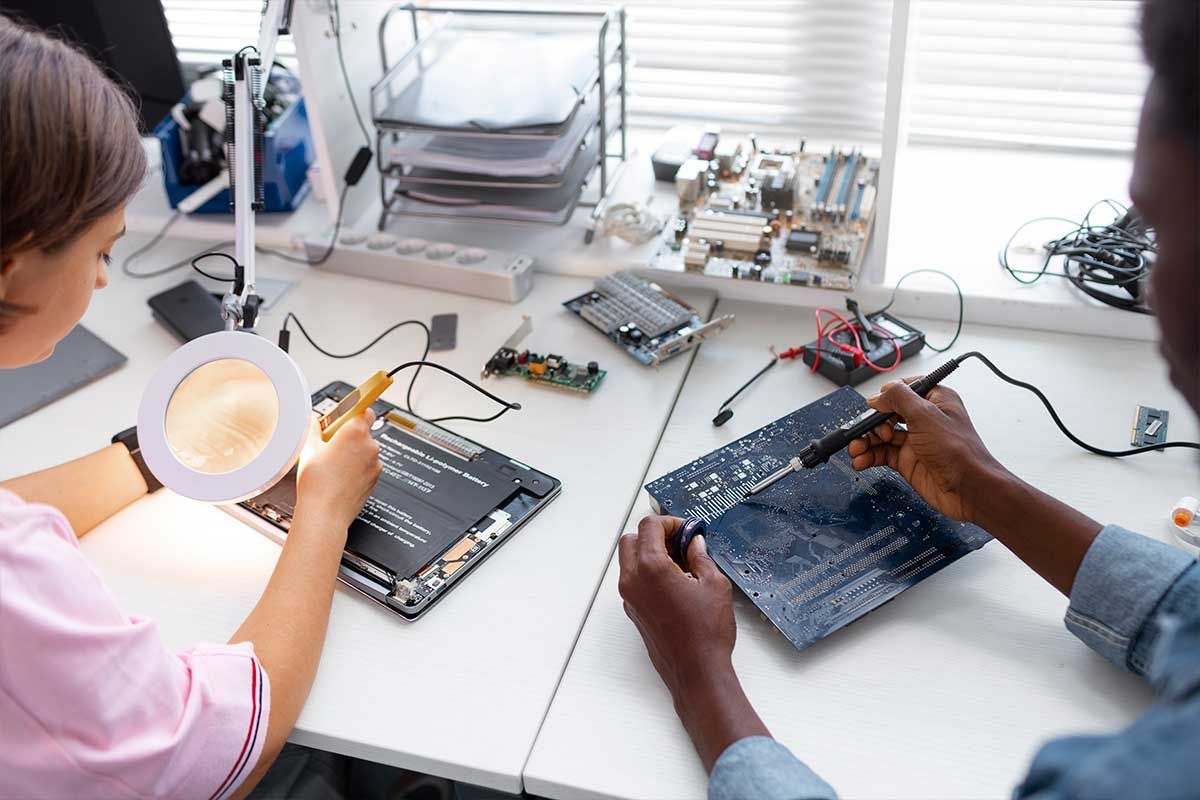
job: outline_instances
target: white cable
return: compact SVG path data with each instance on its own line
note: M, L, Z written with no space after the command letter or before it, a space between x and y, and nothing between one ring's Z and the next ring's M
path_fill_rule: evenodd
M648 207L634 203L616 203L609 207L604 216L602 231L605 236L615 236L634 244L643 244L654 238L663 228L664 220L652 212Z

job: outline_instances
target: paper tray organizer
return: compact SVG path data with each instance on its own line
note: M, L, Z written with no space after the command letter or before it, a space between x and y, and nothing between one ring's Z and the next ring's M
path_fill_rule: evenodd
M417 7L410 3L391 7L380 22L379 41L384 75L370 90L382 206L378 227L383 230L392 214L465 220L565 224L579 204L598 209L614 186L626 158L626 56L624 9L601 12ZM412 45L392 62L387 47L390 21L403 11L410 17Z

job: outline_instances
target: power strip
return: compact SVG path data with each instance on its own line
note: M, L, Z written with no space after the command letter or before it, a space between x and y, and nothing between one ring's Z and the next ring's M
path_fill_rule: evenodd
M534 260L527 255L414 238L399 238L388 233L343 229L328 260L319 268L370 278L515 303L524 298L532 289ZM308 257L314 260L320 257L328 246L328 239L315 235L305 237L304 246Z

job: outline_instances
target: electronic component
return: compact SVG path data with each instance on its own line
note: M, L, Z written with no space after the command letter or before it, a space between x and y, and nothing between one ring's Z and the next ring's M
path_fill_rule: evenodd
M530 351L517 349L518 344L532 329L532 319L526 315L517 330L493 355L484 366L481 377L486 379L492 375L523 377L533 382L584 393L590 393L599 387L607 373L594 361L583 364L570 362L561 356L552 354L542 355Z
M673 182L681 166L687 161L693 157L691 147L680 142L666 141L655 150L651 157L652 167L656 180L667 182Z
M658 512L704 520L709 554L723 571L796 648L803 649L856 620L991 539L982 529L947 519L924 502L897 474L882 466L856 473L844 451L836 454L825 465L808 469L742 503L747 489L781 467L805 444L844 425L868 410L862 397L851 388L842 388L817 401L646 485Z
M854 386L883 371L891 369L897 362L910 358L925 347L925 337L923 332L884 311L864 316L863 321L856 320L850 321L850 327L842 325L827 329L821 338L793 351L780 355L791 358L797 353L806 364L836 384Z
M675 182L678 199L681 205L689 205L697 202L706 185L705 177L708 167L708 161L695 158L690 158L681 165L675 176Z
M874 221L880 162L855 148L847 152L834 148L823 154L796 150L752 150L743 154L736 139L721 139L712 162L697 161L682 166L677 181L680 208L675 219L668 222L648 265L651 269L702 274L717 277L849 290L856 286Z
M815 255L819 251L821 239L821 232L801 229L792 229L788 234L785 246L786 251L806 253Z
M657 285L641 279L629 272L618 272L597 280L592 291L564 302L565 307L582 318L643 364L657 366L668 359L697 346L707 338L727 328L734 320L734 315L725 315L705 323L697 311Z
M341 581L408 620L417 619L560 492L561 482L546 474L399 409L379 399L372 405L379 419L371 434L380 446L383 474L349 530L338 577ZM291 524L296 502L295 469L270 489L230 510L277 540L284 538ZM313 394L314 412L325 415L354 393L355 387L338 381Z
M1167 430L1169 414L1166 410L1139 405L1135 411L1135 416L1131 436L1131 445L1136 447L1160 444L1167 442Z
M693 155L704 161L708 161L714 158L715 150L720 140L720 136L719 131L710 130L703 133L693 150Z

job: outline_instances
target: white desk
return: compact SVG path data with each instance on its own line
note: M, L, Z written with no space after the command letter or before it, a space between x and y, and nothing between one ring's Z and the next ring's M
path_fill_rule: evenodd
M747 692L773 733L848 798L992 798L1008 796L1040 741L1054 735L1112 730L1130 721L1150 699L1140 681L1109 666L1070 635L1061 622L1065 599L994 541L919 585L858 623L798 654L740 595L736 603L739 638L733 658ZM617 594L617 563L612 560L524 773L527 792L553 798L703 798L705 775ZM962 393L979 431L996 456L1022 476L1102 521L1118 523L1168 541L1168 504L1195 489L1195 460L1186 452L1153 453L1122 460L1103 459L1077 450L1055 428L1034 396L1002 383L972 360L947 381ZM1170 439L1197 439L1196 425L1182 398L1169 388L1162 362L1149 343L967 326L955 352L980 349L1006 371L1043 387L1077 435L1092 443L1123 446L1137 401L1171 410ZM828 392L833 387L795 363L780 365L738 401L734 418L722 429L710 425L717 404L767 359L766 346L804 343L812 334L811 313L720 301L718 311L738 313L738 323L726 335L705 345L694 363L647 476L651 480ZM920 373L945 360L927 350L903 374ZM647 506L643 493L625 526L630 531ZM935 342L948 340L945 322L927 326ZM884 380L878 377L859 389L871 394Z
M361 345L393 322L451 311L459 313L458 348L433 357L471 377L518 324L521 313L532 313L535 328L524 344L584 360L597 359L610 374L591 398L538 387L517 379L492 379L490 389L525 406L492 424L452 423L454 429L562 479L563 493L422 620L410 624L347 589L337 591L318 677L293 736L295 742L509 791L521 789L521 771L688 367L689 354L656 371L639 365L561 307L561 302L590 288L590 279L538 275L534 292L518 306L339 276L262 258L261 272L271 276L304 276L259 326L273 334L286 310L293 310L325 348L346 351ZM156 618L168 645L226 640L255 603L272 569L279 548L219 510L162 491L133 505L83 538L84 550L126 612ZM188 277L184 270L154 280L134 281L114 270L112 285L98 296L83 322L130 357L124 369L0 431L1 477L25 473L91 451L132 422L148 375L178 343L152 319L145 298ZM357 382L375 370L420 356L421 334L405 328L357 360L338 362L319 355L296 333L291 348L313 390L336 378ZM421 375L413 402L428 414L488 413L496 407L446 376L427 371ZM167 240L137 267L144 271L195 250L195 242ZM401 403L406 382L398 382L384 398ZM121 243L118 260L144 239ZM692 296L698 307L711 308L712 296Z

